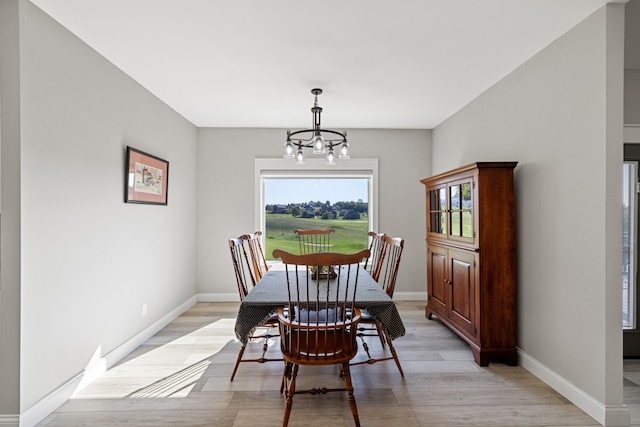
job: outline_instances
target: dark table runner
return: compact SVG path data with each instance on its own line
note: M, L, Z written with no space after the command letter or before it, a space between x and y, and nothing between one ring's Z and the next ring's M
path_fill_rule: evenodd
M283 266L276 266L268 271L260 281L249 293L241 303L237 317L235 327L236 337L245 344L254 330L266 322L276 311L279 306L284 306L288 304L288 290L285 270ZM405 335L405 328L395 305L391 299L364 269L360 267L355 299L355 305L361 309L365 309L380 322L386 334L392 339ZM295 282L294 273L289 271L290 278Z

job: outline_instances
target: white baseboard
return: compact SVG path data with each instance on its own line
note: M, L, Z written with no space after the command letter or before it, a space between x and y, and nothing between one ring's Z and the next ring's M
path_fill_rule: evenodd
M20 419L19 415L0 415L0 426L5 427L19 427L19 419Z
M640 143L640 125L635 124L633 125L626 124L624 126L623 135L624 139L623 139L625 143Z
M591 396L528 354L520 349L518 349L518 358L519 364L570 401L579 408L605 427L629 427L631 415L628 407L624 405L606 405Z
M197 295L197 301L200 302L239 302L238 292L234 293L201 293Z
M20 427L32 427L45 418L85 386L105 372L179 316L198 301L198 296L194 295L139 333L96 361L81 372L47 395L20 415ZM4 426L2 419L0 417L0 426Z
M397 301L424 301L426 306L427 296L426 292L399 292L395 291L394 294L393 299Z

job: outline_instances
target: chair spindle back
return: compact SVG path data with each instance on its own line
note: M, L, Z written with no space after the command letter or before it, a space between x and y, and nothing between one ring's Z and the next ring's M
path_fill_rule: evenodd
M370 257L366 261L364 267L367 272L372 276L374 280L378 281L378 279L384 256L383 252L385 247L382 239L385 234L381 234L371 231L367 234L371 239L369 249L371 253Z
M230 251L240 299L242 301L257 282L252 272L251 263L244 244L245 240L242 236L238 238L233 238L229 240Z
M260 242L262 234L261 230L256 232L243 235L242 237L246 242L249 249L251 260L253 274L256 281L259 281L268 270L269 268Z
M383 259L379 268L378 275L375 279L385 292L392 298L393 296L395 286L402 253L404 246L404 240L401 238L395 238L385 235L381 239L384 246L383 253Z
M327 229L309 229L305 230L301 229L294 229L293 231L299 241L300 254L305 254L321 252L330 252L332 247L331 242L331 234L335 232L335 229L331 228Z
M274 250L273 257L282 259L287 272L288 298L287 316L279 319L281 323L281 347L285 357L311 359L319 363L337 363L352 358L357 353L356 334L356 326L359 319L359 311L354 305L359 273L359 263L370 254L368 249L354 254L319 253L296 255L279 250ZM327 273L313 274L312 270L332 266L336 269L336 278Z

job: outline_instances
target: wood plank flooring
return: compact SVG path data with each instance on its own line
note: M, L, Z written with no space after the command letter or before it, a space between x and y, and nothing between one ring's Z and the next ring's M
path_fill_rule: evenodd
M624 359L624 380L623 384L624 396L624 402L631 412L631 426L636 427L640 426L640 359Z
M228 380L240 345L232 332L239 303L198 303L94 382L88 385L43 421L38 426L166 426L267 427L281 425L285 401L279 392L283 362L241 363L233 383ZM598 426L597 422L524 369L497 364L482 368L475 364L468 346L439 322L424 318L424 302L397 302L408 334L394 341L405 373L403 380L392 361L352 367L352 375L362 427L491 426ZM354 426L345 393L330 393L322 396L295 395L289 426L328 425L332 427ZM342 386L337 367L301 367L297 387ZM377 354L385 352L377 338L368 339L371 350ZM259 355L262 342L249 344L246 354ZM278 342L273 340L268 355L279 357ZM636 394L640 408L640 386ZM640 378L640 363L635 374Z

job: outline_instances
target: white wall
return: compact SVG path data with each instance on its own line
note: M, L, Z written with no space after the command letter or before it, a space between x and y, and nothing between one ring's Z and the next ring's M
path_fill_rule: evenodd
M18 3L12 1L0 0L0 119L2 123L0 136L2 185L0 191L2 210L1 228L0 259L1 266L0 273L0 424L17 425L20 411L20 214L20 133L19 112L20 108L19 45L17 34L19 26Z
M625 77L624 86L625 90L624 109L624 123L640 125L640 0L629 0L625 6Z
M622 33L623 5L607 5L592 15L435 129L433 133L433 170L439 172L475 161L514 160L520 162L515 171L518 218L518 275L519 347L527 368L538 366L564 394L601 422L618 410L628 417L619 407L622 403L621 290L620 273L622 240L620 231L622 136Z
M210 298L227 298L237 299L237 290L229 258L228 239L254 230L254 158L282 158L286 129L257 129L201 128L198 134L198 287L201 293L210 294ZM397 295L404 293L421 293L426 301L425 204L424 188L418 180L431 175L431 132L426 130L374 130L348 129L351 158L379 158L379 231L405 238L405 246L396 288Z
M20 111L18 117L20 129L20 155L12 158L20 164L21 229L21 320L14 328L21 331L20 364L20 412L24 413L41 399L99 361L103 357L195 295L196 247L196 128L29 2L20 0ZM125 148L127 144L170 161L168 206L124 204ZM141 305L148 302L148 316L141 316ZM4 202L6 178L2 180L3 208L8 209ZM3 132L8 112L3 110Z

